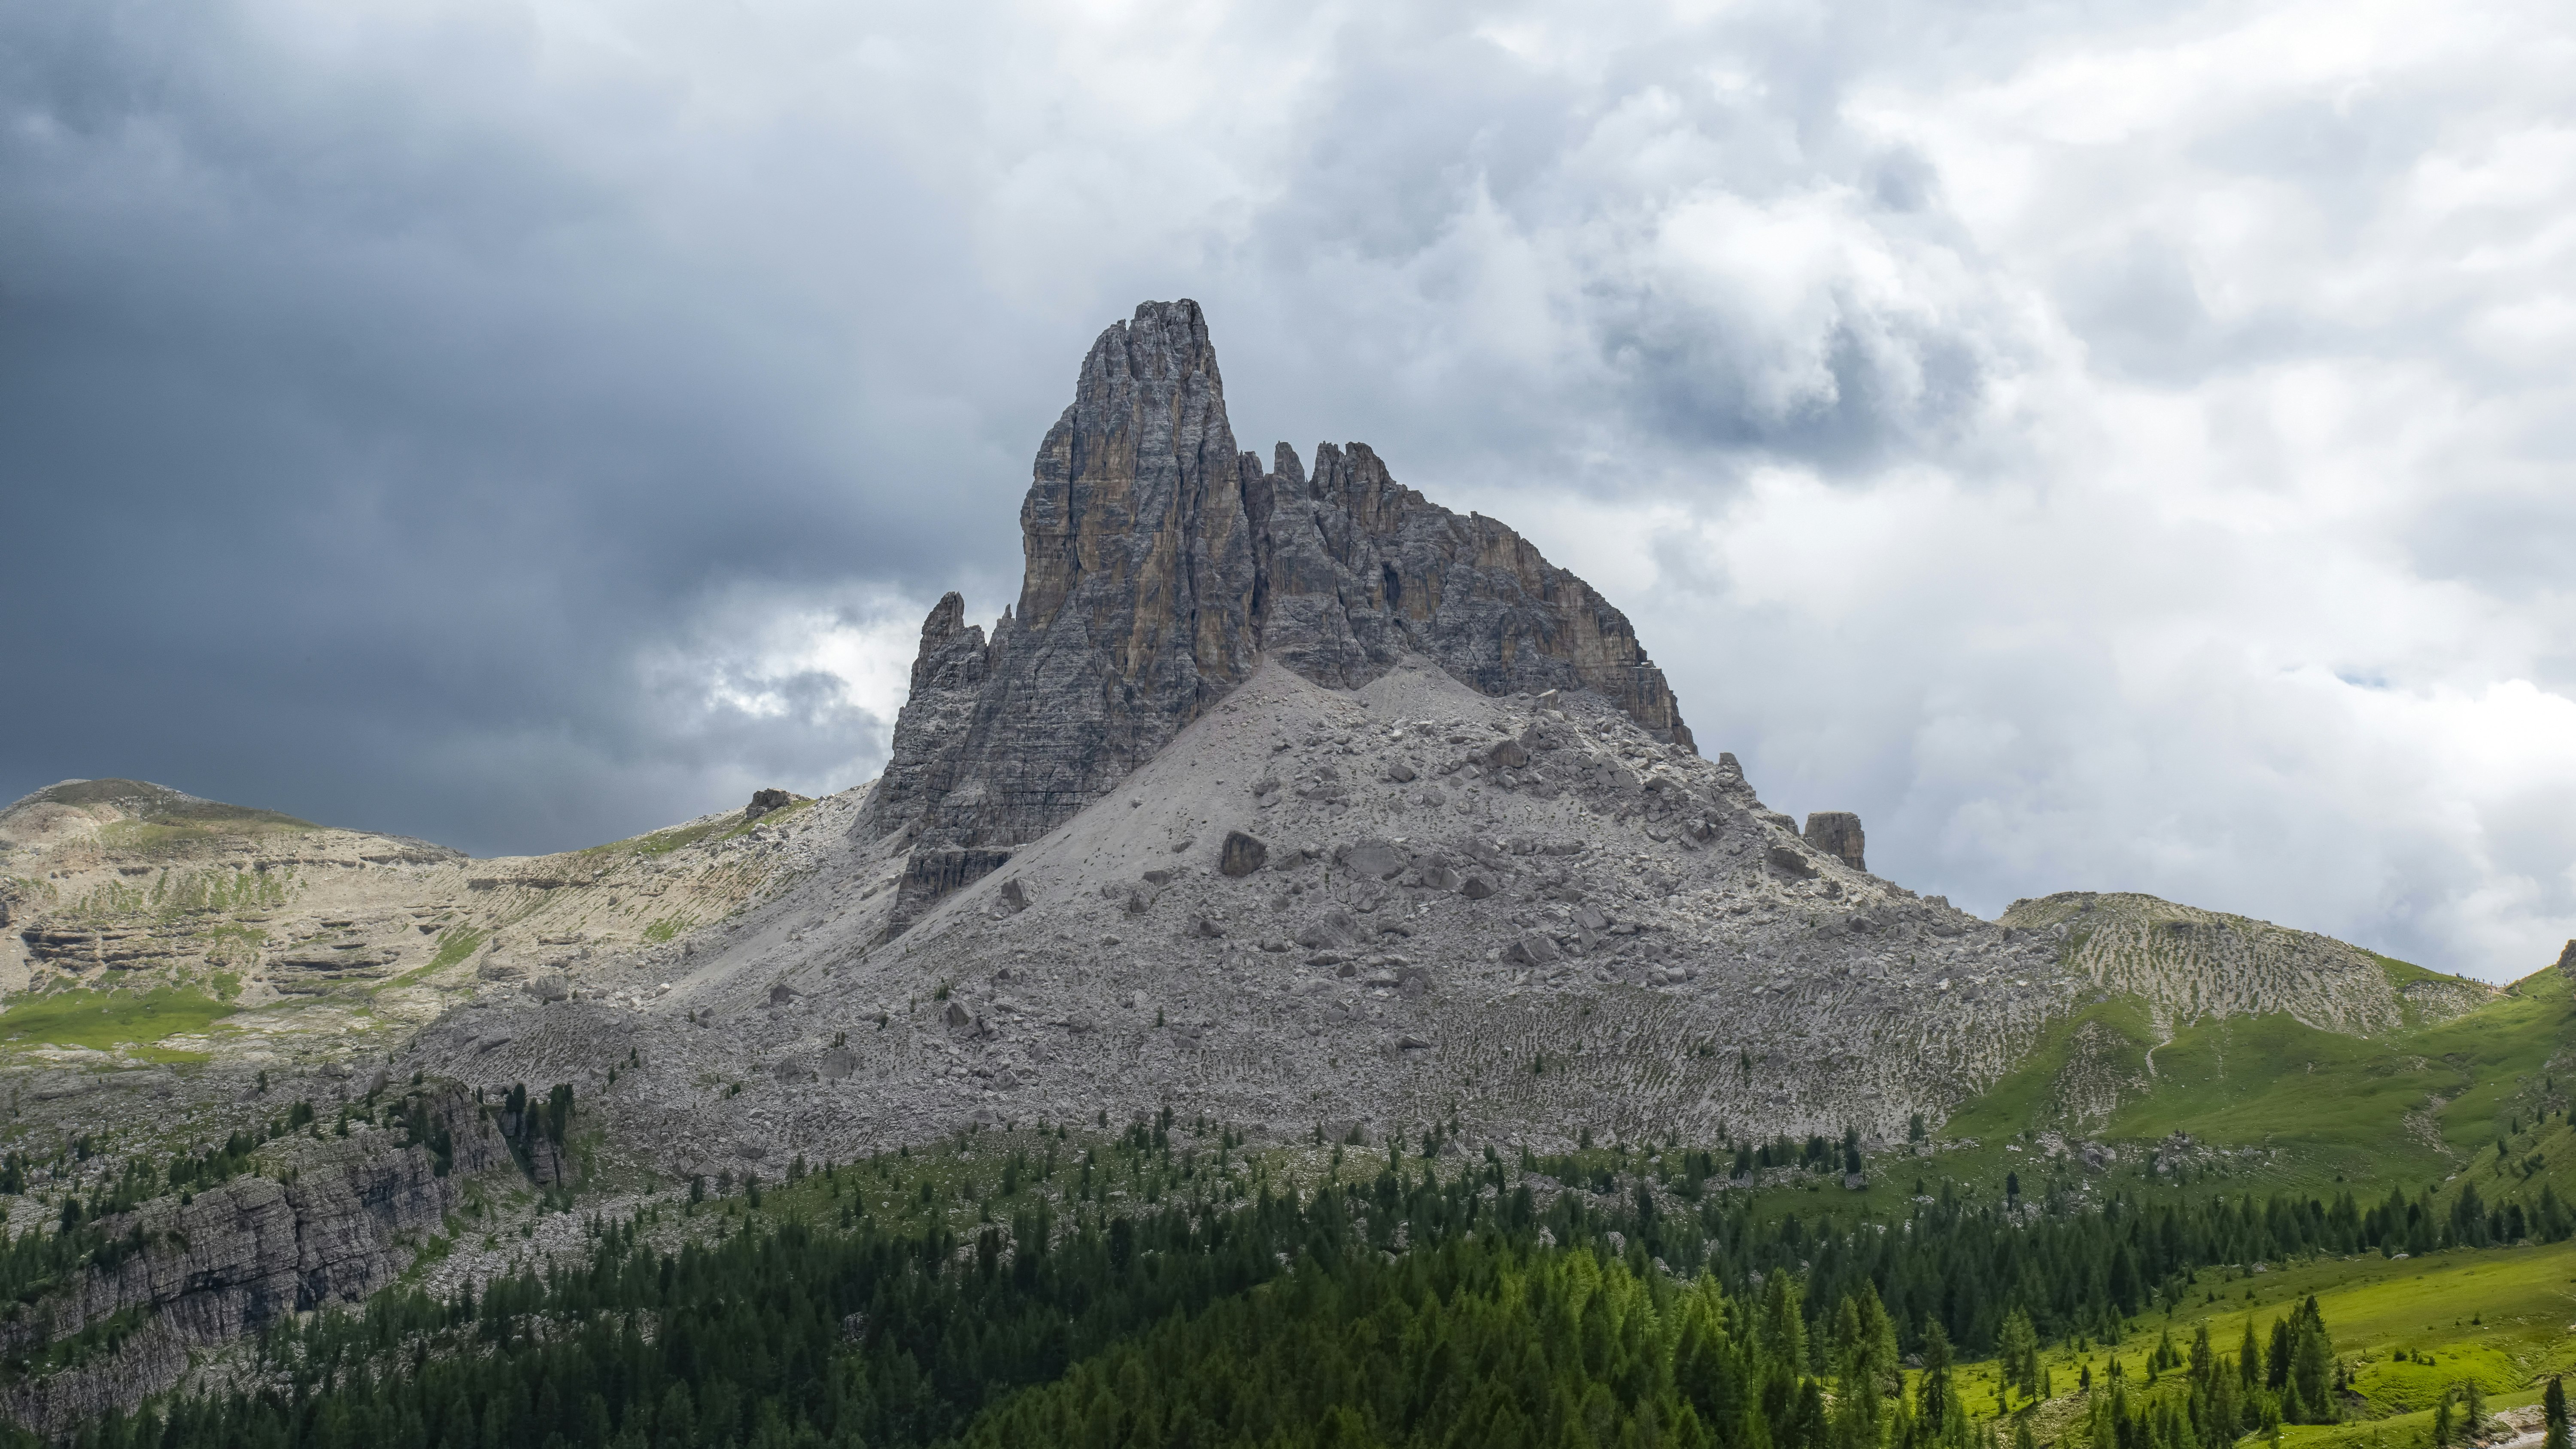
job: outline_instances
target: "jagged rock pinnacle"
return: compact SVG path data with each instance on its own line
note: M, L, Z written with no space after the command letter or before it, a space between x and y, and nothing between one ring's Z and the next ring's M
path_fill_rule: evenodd
M1288 444L1277 445L1271 469L1235 447L1214 350L1197 303L1142 303L1131 320L1105 329L1082 363L1072 402L1041 443L1021 517L1026 574L1018 603L987 640L951 593L929 615L887 768L868 804L861 831L877 838L900 830L926 847L991 850L1035 839L1100 797L1250 676L1266 653L1313 681L1348 690L1370 682L1414 652L1487 695L1579 688L1602 694L1663 742L1692 746L1671 690L1622 613L1499 522L1443 509L1397 483L1366 444L1320 445L1311 477Z

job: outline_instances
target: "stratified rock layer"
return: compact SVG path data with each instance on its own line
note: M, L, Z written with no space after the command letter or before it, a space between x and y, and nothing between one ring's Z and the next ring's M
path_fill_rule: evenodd
M1037 838L1100 797L1246 679L1265 652L1317 683L1354 689L1416 653L1488 695L1586 688L1607 697L1662 742L1691 745L1671 691L1621 613L1502 524L1445 510L1398 484L1366 445L1321 446L1311 478L1292 448L1279 444L1270 470L1235 448L1213 348L1197 305L1149 302L1101 335L1082 365L1074 400L1042 443L1021 517L1026 571L1020 599L987 640L951 593L931 612L886 771L869 804L862 831L951 848L1003 848Z
M464 1178L509 1161L507 1147L489 1119L459 1088L433 1093L423 1111L440 1126L450 1159L441 1165L426 1146L398 1145L392 1133L365 1131L356 1139L309 1143L290 1138L270 1152L291 1159L292 1171L240 1176L186 1200L163 1197L100 1224L111 1240L131 1235L143 1247L108 1266L85 1265L67 1286L34 1302L0 1325L0 1352L20 1354L131 1310L142 1318L137 1331L116 1351L66 1372L18 1379L0 1388L0 1414L40 1433L60 1433L79 1420L171 1387L188 1365L186 1349L216 1345L325 1304L356 1304L395 1279L413 1260L409 1239L435 1229L458 1203Z

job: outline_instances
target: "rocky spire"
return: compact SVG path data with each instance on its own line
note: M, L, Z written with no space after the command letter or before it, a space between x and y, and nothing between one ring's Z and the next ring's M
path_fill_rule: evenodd
M920 837L956 846L1008 845L1036 837L1098 797L1244 678L1256 666L1254 541L1216 360L1197 304L1147 303L1100 335L1080 368L1075 397L1042 443L1021 515L1026 575L1015 617L992 641L986 673L962 722L943 707L912 727L910 706L897 726L893 757L862 828L910 828ZM945 599L923 634L926 661L948 603ZM951 737L938 742L916 737L932 727Z
M1397 483L1367 445L1320 446L1311 478L1290 446L1278 444L1270 470L1235 448L1216 360L1201 309L1188 300L1146 304L1101 334L1082 364L1074 398L1041 445L1021 515L1025 569L1021 598L987 644L952 593L930 615L889 764L861 824L872 835L903 829L923 845L991 850L1036 838L1094 801L1251 674L1264 653L1318 682L1348 689L1379 676L1409 652L1427 657L1487 694L1587 688L1608 697L1662 740L1691 746L1672 693L1619 611L1499 522L1444 510Z

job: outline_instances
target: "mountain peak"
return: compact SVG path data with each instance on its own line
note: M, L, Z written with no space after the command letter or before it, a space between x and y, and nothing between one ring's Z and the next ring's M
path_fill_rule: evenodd
M1620 611L1499 522L1442 508L1398 483L1368 444L1319 445L1311 475L1292 446L1276 444L1270 467L1235 446L1215 352L1198 305L1149 302L1100 334L1079 368L1074 398L1041 443L1021 512L1025 573L1018 604L986 640L951 594L931 611L889 764L870 801L863 829L935 846L992 851L1036 839L1102 796L1247 679L1265 656L1331 688L1357 689L1415 655L1488 696L1589 689L1616 705L1661 742L1693 747L1672 692Z

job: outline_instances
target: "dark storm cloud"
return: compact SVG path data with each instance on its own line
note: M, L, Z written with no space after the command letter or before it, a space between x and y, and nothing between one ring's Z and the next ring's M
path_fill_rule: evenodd
M922 328L919 375L871 376L893 358L852 359L842 327L737 258L690 248L532 114L559 103L521 74L520 37L457 25L439 37L451 74L410 55L337 71L301 64L215 10L18 8L7 14L9 124L1 135L0 406L11 561L0 577L19 704L0 726L9 795L66 774L135 774L329 820L411 831L486 850L574 845L710 806L690 778L711 769L798 779L852 763L851 720L808 706L765 722L704 720L644 693L636 650L678 628L709 590L742 578L823 585L858 576L925 590L1001 553L979 516L1017 492L1018 458L905 393L955 383L954 321L892 297L869 309L886 324ZM895 279L943 242L929 224L869 233L854 266ZM899 174L869 171L859 154L843 176L886 206L936 221ZM439 91L452 80L480 87L480 106ZM629 115L588 125L655 124L649 103Z

